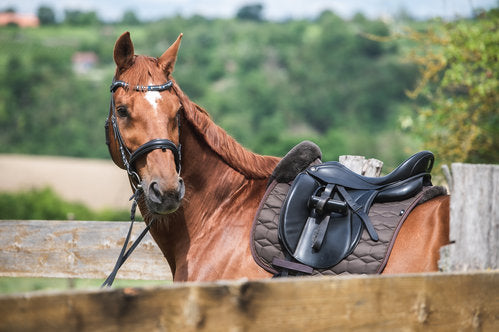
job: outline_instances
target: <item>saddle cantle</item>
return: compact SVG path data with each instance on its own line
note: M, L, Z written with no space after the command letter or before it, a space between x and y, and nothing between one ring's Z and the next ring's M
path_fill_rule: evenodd
M420 152L408 159L388 175L380 178L365 177L352 172L342 165L335 162L320 164L321 150L312 142L303 142L295 147L284 157L276 168L254 219L251 238L251 248L254 259L264 269L276 275L286 275L290 273L321 275L352 273L379 273L383 270L398 232L405 219L415 206L438 195L446 194L444 188L431 186L429 171L433 164L433 155L426 151Z
M328 162L309 168L297 176L288 194L281 211L279 225L279 235L283 245L289 254L299 262L314 268L326 268L335 265L351 253L360 239L364 227L373 241L378 241L378 236L368 216L369 210L375 201L380 202L400 201L413 196L420 191L424 185L431 185L429 173L433 164L433 153L424 150L412 156L391 173L386 176L378 178L365 177L353 172L338 162Z

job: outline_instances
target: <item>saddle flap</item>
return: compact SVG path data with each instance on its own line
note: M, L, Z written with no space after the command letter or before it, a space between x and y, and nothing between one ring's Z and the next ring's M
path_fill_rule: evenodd
M284 247L298 262L317 268L327 268L335 265L354 250L361 236L364 222L361 217L362 213L367 214L366 206L370 206L377 192L362 190L353 190L346 194L360 210L356 212L349 209L344 213L340 213L333 211L327 211L318 214L316 209L310 206L311 197L316 197L326 191L326 186L305 172L299 174L292 186L281 209L279 228L279 235ZM327 194L329 201L345 201L346 199L340 191L330 188L331 192Z

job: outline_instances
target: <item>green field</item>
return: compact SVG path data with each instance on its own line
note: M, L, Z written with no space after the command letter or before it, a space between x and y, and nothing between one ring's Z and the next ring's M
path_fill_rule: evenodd
M104 280L96 279L74 279L48 278L0 277L0 294L7 294L22 293L36 291L43 291L79 289L96 289L100 287ZM148 286L156 286L168 284L171 284L171 281L155 281L133 280L126 280L116 279L113 284L113 288L141 287Z

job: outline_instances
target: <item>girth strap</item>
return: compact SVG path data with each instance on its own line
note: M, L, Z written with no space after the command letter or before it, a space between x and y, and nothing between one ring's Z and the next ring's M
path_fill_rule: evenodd
M315 205L315 209L312 211L313 215L308 218L307 222L313 222L316 214L324 215L324 208L327 202L331 197L334 193L335 185L333 184L328 184L321 195L319 199L317 204ZM329 224L330 218L330 214L326 213L324 217L320 222L319 226L315 234L315 238L312 246L314 250L318 251L321 247Z
M339 192L343 197L343 198L347 204L352 210L355 213L360 217L370 236L373 241L378 241L378 236L370 220L368 215L364 212L361 205L355 202L345 189L345 188L341 186L337 186ZM375 191L371 191L372 194L375 194Z

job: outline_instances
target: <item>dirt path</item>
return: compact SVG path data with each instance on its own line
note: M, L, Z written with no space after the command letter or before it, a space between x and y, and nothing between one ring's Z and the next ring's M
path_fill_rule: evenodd
M0 192L14 192L34 188L50 187L64 199L70 201L82 202L92 209L113 208L128 209L130 205L128 201L131 191L125 171L121 170L110 161L104 160L43 156L13 155L0 155Z

